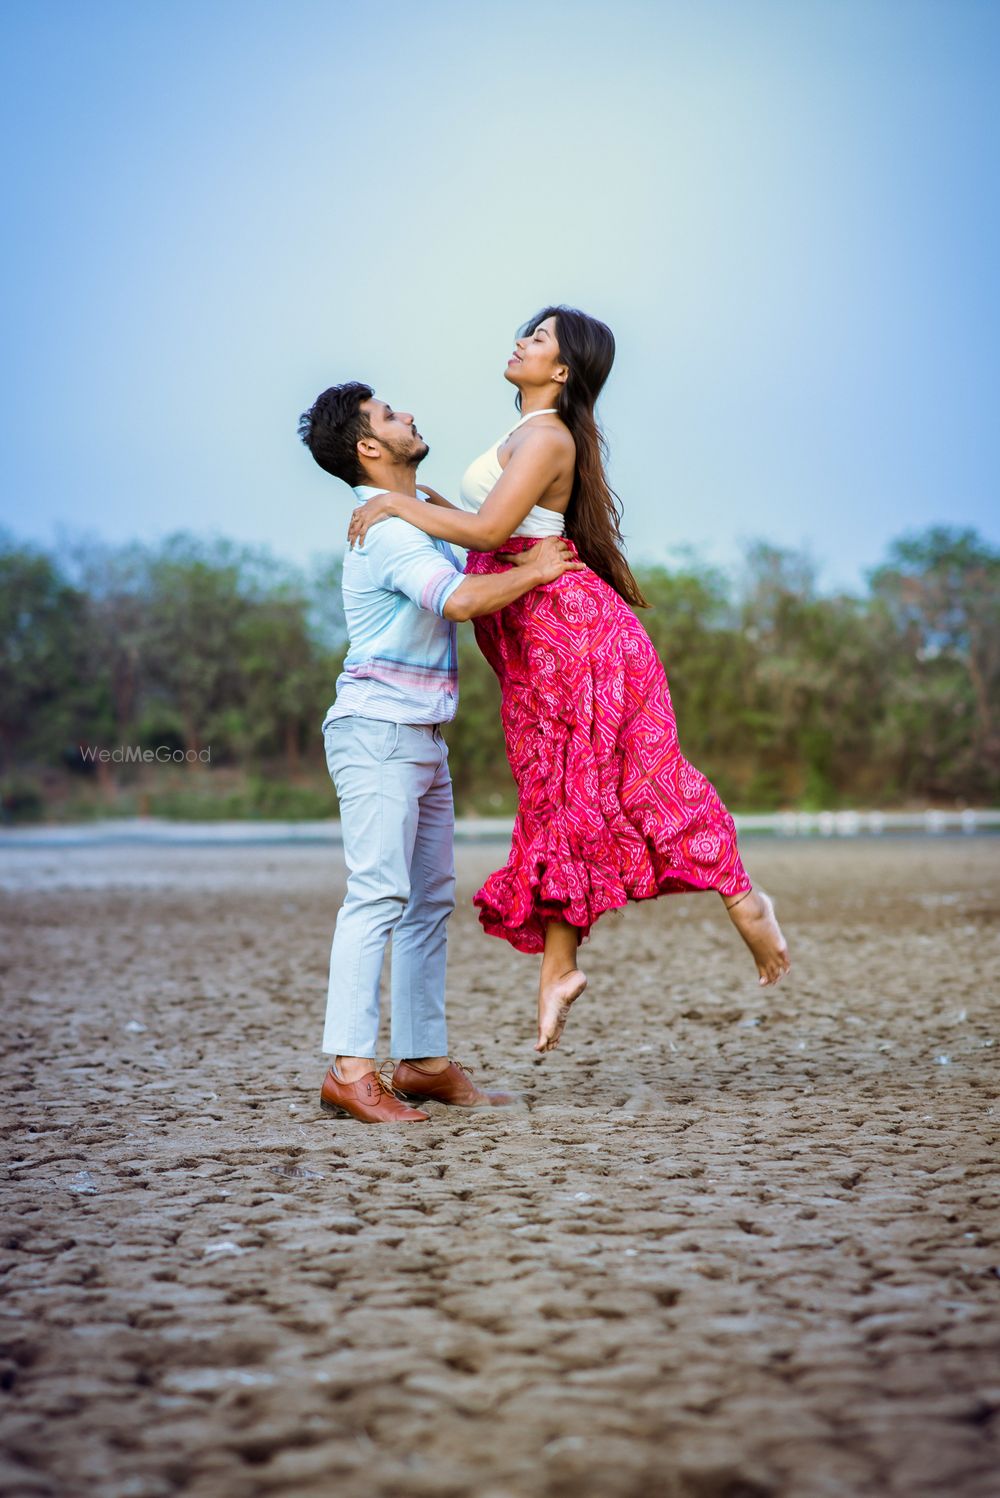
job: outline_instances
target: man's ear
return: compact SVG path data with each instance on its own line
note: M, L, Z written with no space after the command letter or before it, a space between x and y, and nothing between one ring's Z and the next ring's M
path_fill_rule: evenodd
M377 440L373 437L366 437L359 440L356 445L356 450L359 457L371 460L381 457L381 447Z

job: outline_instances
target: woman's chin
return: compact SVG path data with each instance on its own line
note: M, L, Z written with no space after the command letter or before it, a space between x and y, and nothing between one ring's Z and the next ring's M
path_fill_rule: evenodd
M509 363L504 371L504 378L517 387L520 383L519 377L520 369L519 365Z

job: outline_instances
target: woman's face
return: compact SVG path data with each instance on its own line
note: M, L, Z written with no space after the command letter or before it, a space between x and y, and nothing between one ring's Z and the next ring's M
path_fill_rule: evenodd
M550 316L542 321L533 331L516 340L513 354L508 361L504 377L520 388L543 387L549 383L564 384L568 375L567 366L561 361L556 332L556 316Z

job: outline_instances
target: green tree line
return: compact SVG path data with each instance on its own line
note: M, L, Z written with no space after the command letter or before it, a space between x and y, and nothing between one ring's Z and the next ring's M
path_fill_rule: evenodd
M80 544L56 553L0 539L0 807L5 820L143 811L188 816L326 816L337 809L318 732L347 648L337 559L324 559L307 573L263 551L179 533L157 546ZM758 542L735 578L688 556L674 567L637 569L651 607L641 617L668 671L683 748L735 809L995 802L1000 788L1000 554L973 531L940 527L896 540L862 592L825 593L804 556ZM482 814L509 811L516 802L499 726L497 687L468 626L460 627L461 703L448 733L458 808Z

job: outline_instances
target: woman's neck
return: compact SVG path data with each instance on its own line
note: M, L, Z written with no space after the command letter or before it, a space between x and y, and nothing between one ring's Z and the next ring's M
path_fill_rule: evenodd
M549 389L548 391L539 392L533 391L527 392L522 391L521 408L521 416L552 409L557 405L558 390Z

